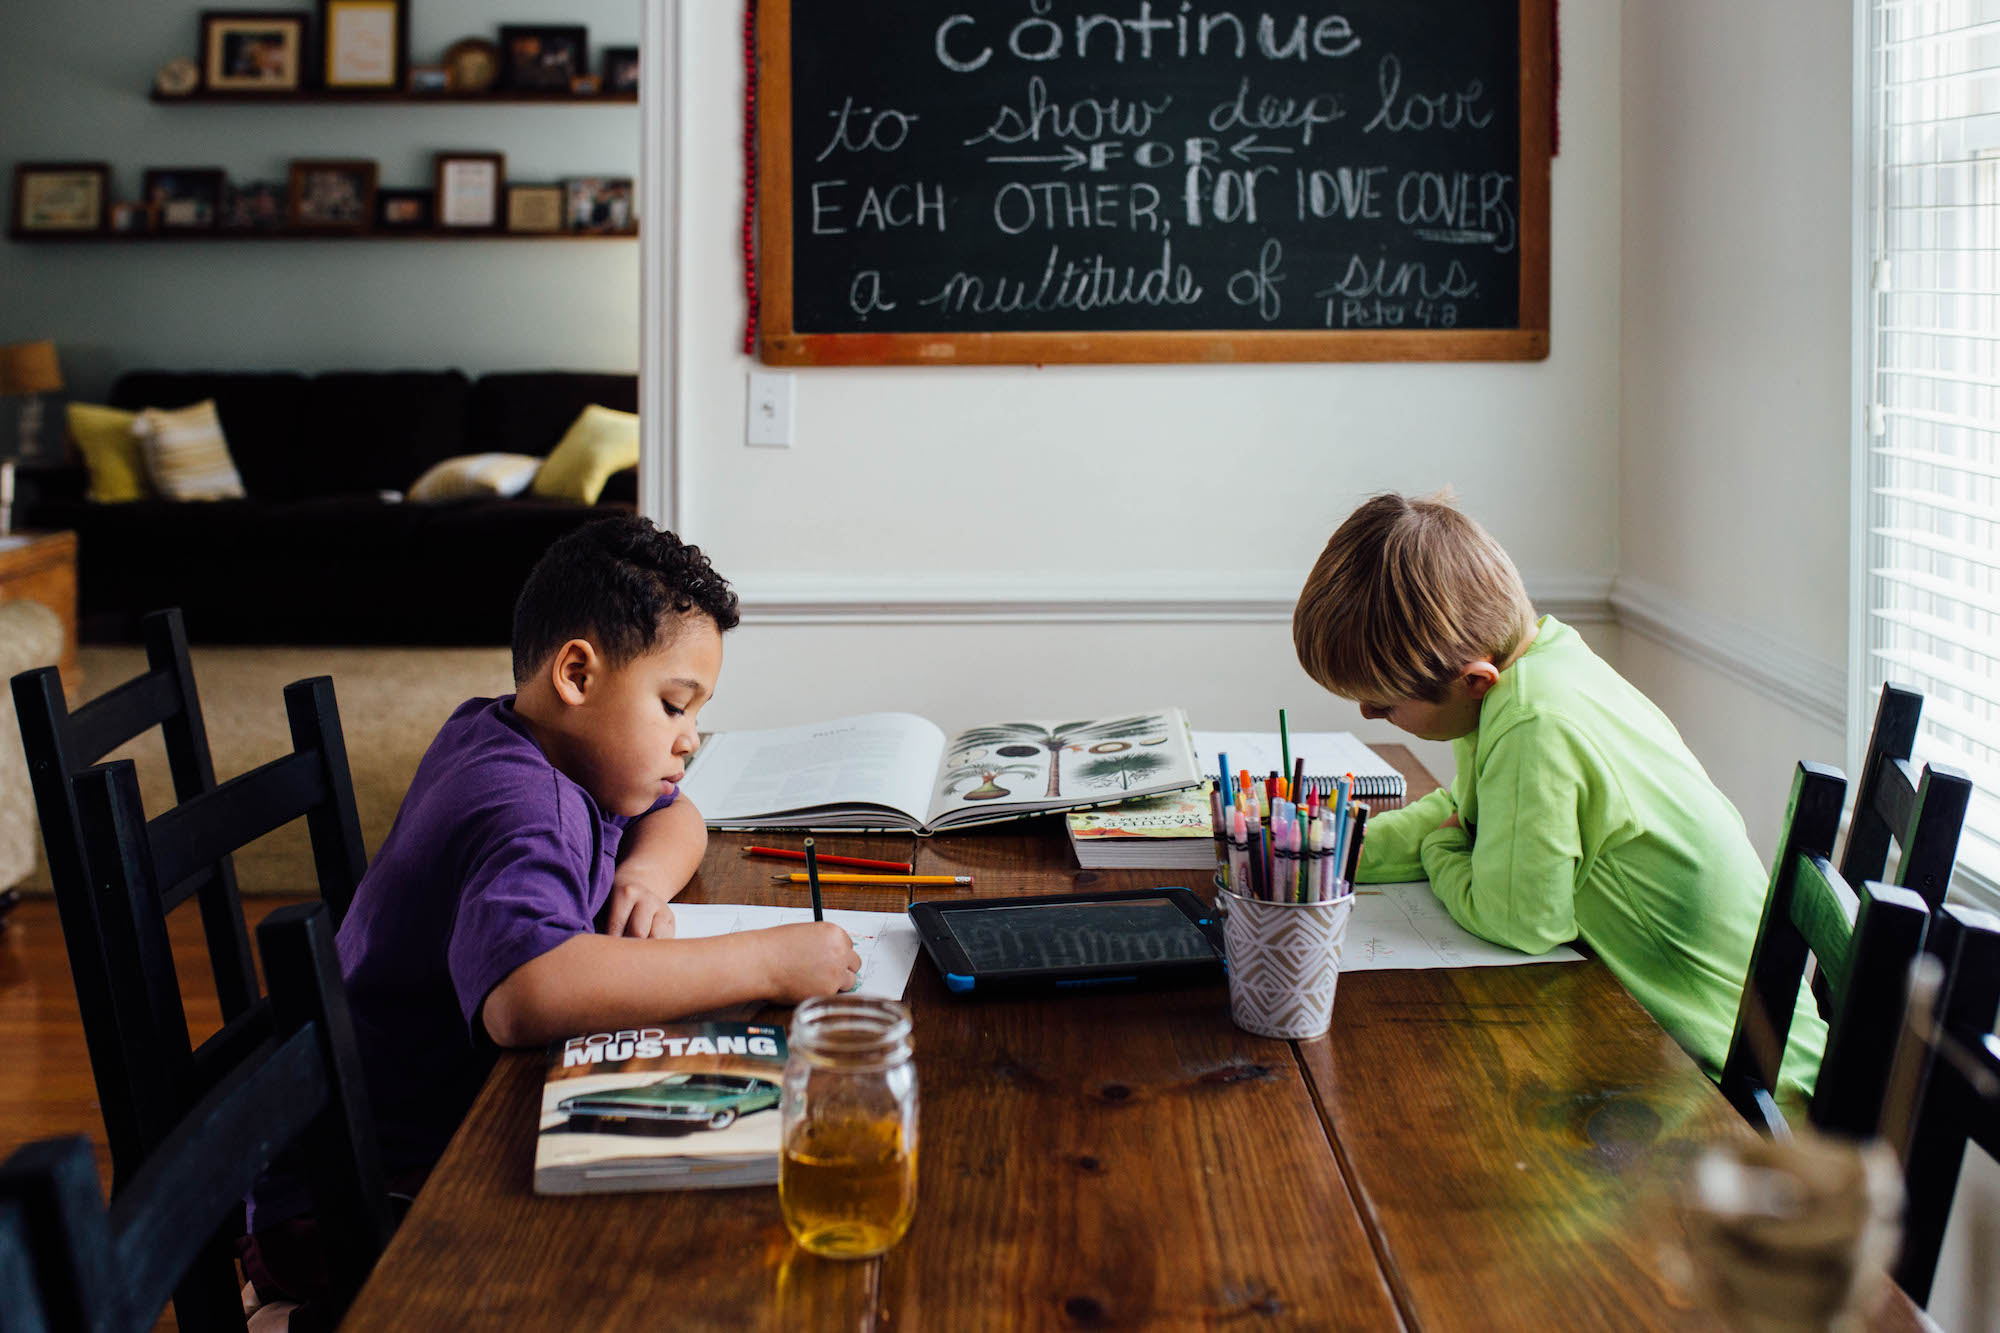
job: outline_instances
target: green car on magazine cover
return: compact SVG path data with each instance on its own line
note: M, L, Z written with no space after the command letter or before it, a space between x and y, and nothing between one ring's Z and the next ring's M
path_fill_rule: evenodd
M578 1131L637 1134L674 1134L698 1128L721 1130L742 1116L779 1106L779 1085L762 1078L714 1073L675 1073L648 1084L579 1095L560 1100L557 1109L569 1114L569 1128Z

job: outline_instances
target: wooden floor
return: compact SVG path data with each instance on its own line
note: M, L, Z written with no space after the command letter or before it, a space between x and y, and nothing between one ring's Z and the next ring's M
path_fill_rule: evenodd
M109 1157L57 911L53 899L33 896L12 910L0 931L0 1156L33 1139L81 1132L91 1137L102 1186L109 1188ZM195 906L189 902L170 917L170 930L191 1032L197 1042L219 1028L220 1017ZM246 917L252 926L279 907L303 898L246 899ZM159 1327L173 1328L171 1308Z

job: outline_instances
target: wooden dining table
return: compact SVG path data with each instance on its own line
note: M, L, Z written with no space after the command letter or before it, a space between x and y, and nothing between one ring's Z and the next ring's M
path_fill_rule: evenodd
M1686 1289L1676 1202L1694 1156L1708 1145L1750 1134L1716 1088L1599 961L1343 974L1327 1036L1297 1043L1252 1036L1231 1023L1226 987L977 1000L953 997L921 956L908 984L921 1102L918 1210L907 1238L881 1258L843 1262L813 1257L792 1244L774 1188L541 1197L530 1186L545 1056L535 1051L505 1052L346 1320L348 1329L1479 1329L1715 1329L1719 1321ZM919 873L972 874L983 897L1179 884L1213 893L1198 872L1077 870L1059 817L946 836L823 836L826 851L915 862ZM684 901L800 904L802 891L769 878L791 867L741 854L751 837L717 832ZM902 889L828 889L829 907L901 910ZM1417 797L1437 785L1404 747L1382 746ZM1870 1320L1876 1330L1916 1327L1900 1297Z

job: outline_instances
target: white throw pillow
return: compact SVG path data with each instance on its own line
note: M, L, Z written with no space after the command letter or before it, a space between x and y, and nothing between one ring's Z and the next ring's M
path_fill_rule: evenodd
M485 453L447 459L431 467L409 487L406 499L416 503L430 503L476 497L508 498L519 495L529 487L543 461L533 456L502 453Z
M177 411L149 408L139 413L131 428L156 492L164 499L184 501L204 501L245 498L246 493L227 447L213 399Z

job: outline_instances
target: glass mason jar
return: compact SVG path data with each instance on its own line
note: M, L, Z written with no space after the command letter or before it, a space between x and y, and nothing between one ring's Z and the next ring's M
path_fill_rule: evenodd
M918 1098L908 1009L896 1001L852 995L809 998L797 1007L789 1033L781 1106L783 1149L778 1181L785 1222L800 1245L815 1254L835 1258L866 1258L891 1249L907 1231L914 1211L917 1179Z

